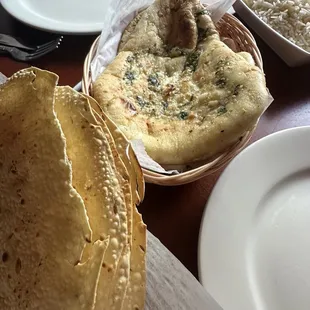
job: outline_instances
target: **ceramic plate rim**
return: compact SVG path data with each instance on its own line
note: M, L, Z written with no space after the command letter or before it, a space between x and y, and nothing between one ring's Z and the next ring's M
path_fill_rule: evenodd
M200 281L205 288L212 294L212 290L206 280L207 274L210 274L205 268L204 264L202 262L205 256L204 252L206 252L207 245L204 243L206 226L211 208L214 210L215 206L209 205L210 201L213 200L213 195L221 189L222 185L226 178L226 174L230 173L234 168L236 164L238 168L238 162L241 158L249 156L253 153L259 152L259 149L265 145L267 145L271 142L278 141L277 137L278 138L282 136L282 140L285 136L288 138L296 132L303 131L303 135L308 134L310 137L310 126L301 126L299 127L291 128L279 131L271 134L255 142L242 151L239 155L237 155L225 169L219 178L210 195L205 207L202 218L200 228L198 244L198 273ZM223 307L220 300L216 301ZM217 206L217 210L219 210L221 206ZM216 295L212 297L216 299ZM210 247L209 250L213 250Z
M104 23L94 23L87 26L89 27L85 27L85 23L80 26L71 27L61 22L57 22L57 20L51 20L48 22L44 22L36 17L36 15L30 13L23 15L24 12L27 12L20 3L21 0L0 0L2 7L12 16L16 19L25 24L31 27L41 30L53 33L68 34L97 34L101 32L104 26Z

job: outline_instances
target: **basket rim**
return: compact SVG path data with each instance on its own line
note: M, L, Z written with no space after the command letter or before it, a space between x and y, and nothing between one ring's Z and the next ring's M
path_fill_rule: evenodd
M211 162L202 165L196 168L174 175L165 175L158 173L152 171L144 168L142 168L146 181L149 179L154 183L161 185L168 185L172 181L176 182L170 185L181 185L194 181L201 178L201 175L206 176L212 174L223 167L227 163L232 160L235 156L243 150L249 142L256 126L250 131L246 134L241 142L234 145L227 151L221 154ZM222 163L223 158L226 162Z
M215 172L232 160L248 143L256 127L257 123L254 127L246 133L242 141L239 141L227 150L213 160L193 169L174 175L167 175L152 171L142 167L142 169L146 182L153 183L160 185L167 185L169 186L180 185L192 182ZM251 44L252 51L251 54L255 62L256 66L260 68L264 74L262 57L255 39L251 32L244 26L242 22L230 13L225 13L221 20L223 23L230 23L246 36ZM99 42L100 36L98 36L93 43L84 61L82 83L82 92L88 95L90 95L92 85L91 78L91 63L96 54L97 49Z

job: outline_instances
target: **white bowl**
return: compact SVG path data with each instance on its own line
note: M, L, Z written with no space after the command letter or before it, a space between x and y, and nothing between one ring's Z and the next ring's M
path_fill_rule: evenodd
M302 65L310 62L310 54L287 39L273 29L262 20L241 0L237 0L234 5L234 8L238 15L262 38L287 65L293 67Z

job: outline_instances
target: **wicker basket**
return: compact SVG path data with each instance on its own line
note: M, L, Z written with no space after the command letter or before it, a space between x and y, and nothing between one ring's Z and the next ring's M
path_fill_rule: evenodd
M204 164L194 169L175 175L165 175L151 171L146 169L142 169L146 182L168 186L180 185L192 182L213 173L225 165L243 149L247 144L255 128L255 126L251 131L247 132L243 139L215 159ZM226 38L232 42L236 51L245 51L251 54L257 66L263 71L263 64L261 55L254 38L247 28L236 18L233 15L226 13L217 24L217 28L222 38ZM93 44L86 58L84 63L82 83L82 91L86 94L91 95L92 91L92 85L90 71L90 65L98 46L99 36Z

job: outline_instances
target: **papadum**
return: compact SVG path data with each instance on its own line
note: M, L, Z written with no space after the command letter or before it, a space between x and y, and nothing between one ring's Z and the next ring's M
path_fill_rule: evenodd
M57 87L57 75L34 68L30 68L14 74L0 89L0 257L0 308L4 310L9 309L75 309L128 309L128 296L143 310L145 290L132 289L134 281L131 272L138 263L141 274L145 273L145 256L136 256L136 240L145 240L145 225L141 222L135 225L137 194L137 179L129 160L124 164L114 142L113 136L103 120L97 121L88 98L67 87ZM140 287L145 288L145 278L142 274L139 283Z

